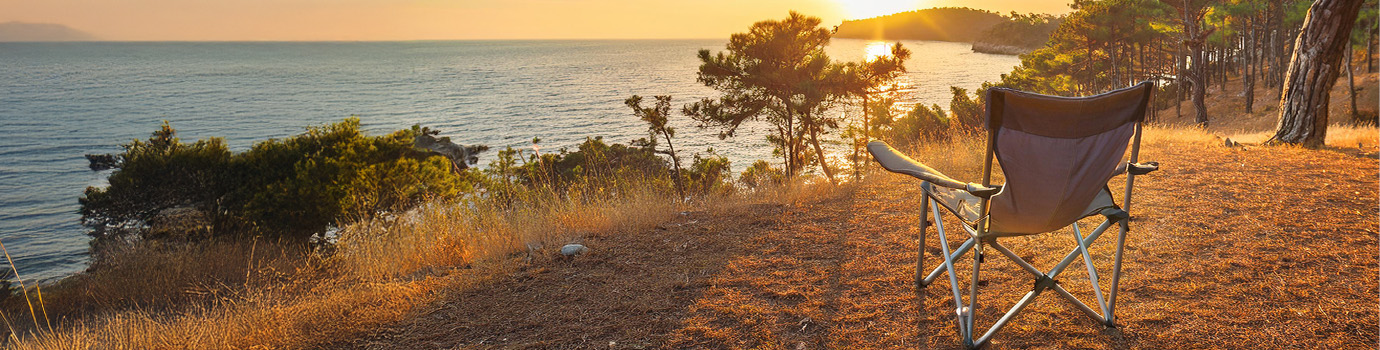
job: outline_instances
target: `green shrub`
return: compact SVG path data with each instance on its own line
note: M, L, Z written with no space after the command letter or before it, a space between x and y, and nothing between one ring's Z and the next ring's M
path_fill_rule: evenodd
M983 107L979 98L970 97L967 90L959 87L951 86L952 99L950 105L950 112L952 112L954 118L965 131L972 130L982 130L984 121Z
M684 172L685 182L690 193L698 195L723 195L731 193L734 189L731 184L732 172L729 160L725 157L718 155L712 148L706 151L706 156L696 154L690 168Z
M232 155L221 138L201 140L191 144L181 143L169 123L165 122L147 141L135 140L123 146L124 152L118 155L117 168L107 179L109 186L104 188L88 187L79 201L83 223L94 229L93 234L113 234L139 229L165 209L192 205L206 212L220 212L217 199L229 190L227 169Z
M739 182L750 189L766 188L783 184L785 180L785 173L779 168L772 167L771 164L764 160L758 160L740 174Z
M937 104L927 107L918 103L913 109L904 116L898 119L893 125L891 139L901 146L921 141L948 139L951 128L950 120L944 110Z
M405 210L430 197L453 198L471 192L482 176L475 170L455 170L447 157L413 147L416 130L402 130L383 136L364 135L356 117L338 123L309 128L303 135L257 143L248 151L232 154L220 139L201 140L193 144L182 144L167 123L146 142L137 140L124 146L125 152L118 155L119 167L109 178L110 187L88 188L81 200L83 221L100 233L109 233L112 227L140 233L164 210L189 207L207 214L212 234L254 234L303 240L345 220L371 216L384 211Z

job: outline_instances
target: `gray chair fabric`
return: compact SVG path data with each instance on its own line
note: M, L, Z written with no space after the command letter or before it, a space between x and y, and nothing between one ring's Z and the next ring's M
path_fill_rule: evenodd
M1109 327L1116 325L1115 309L1126 235L1130 230L1131 212L1117 205L1106 184L1115 176L1125 174L1124 203L1130 203L1135 177L1158 169L1158 162L1137 163L1142 120L1154 89L1153 83L1149 82L1091 97L1053 97L999 88L988 89L987 101L988 144L982 184L960 182L905 156L879 140L869 143L867 149L886 170L923 179L915 280L917 288L925 287L947 272L958 329L966 348L981 347L1046 289L1070 302L1095 321ZM978 334L980 271L987 251L992 251L1011 260L1036 279L1031 289L983 332ZM1003 245L1001 237L1035 234L1057 230L1070 225L1074 247L1050 270L1041 270ZM1117 234L1109 292L1104 296L1088 247L1105 232L1115 229ZM1080 255L1085 263L1096 309L1069 293L1056 279ZM943 264L926 273L923 262L926 253L924 233L932 217ZM961 244L952 248L944 224L944 210L963 221L962 230L970 236ZM959 256L972 255L973 268L968 285L968 303L964 302L955 265ZM1106 219L1090 231L1080 231L1077 220L1100 213ZM1001 187L989 184L994 160L998 163L1006 181Z
M1149 82L1095 96L1074 98L1047 96L1000 88L989 89L987 125L991 137L995 138L993 153L1006 179L1000 192L990 198L988 213L991 220L983 236L1016 236L1042 233L1062 228L1082 218L1099 213L1102 209L1118 207L1105 186L1111 178L1124 172L1129 142L1143 116L1153 85ZM930 193L944 208L974 226L981 217L980 198L965 190L979 185L954 180L938 171L908 157L881 141L871 141L866 147L877 162L889 171L909 175L937 185Z
M1149 82L1094 96L1078 98L1055 97L997 88L989 90L989 106L988 125L996 139L994 151L1006 180L1003 191L991 199L989 232L993 235L1004 236L1034 234L1059 229L1096 212L1088 209L1116 205L1098 202L1106 188L1106 184L1126 162L1126 151L1137 124L1145 114L1145 108L1153 86Z

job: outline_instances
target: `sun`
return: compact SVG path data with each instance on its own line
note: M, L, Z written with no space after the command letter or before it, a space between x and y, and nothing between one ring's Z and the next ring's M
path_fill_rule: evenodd
M864 60L867 62L871 62L881 58L886 58L891 56L891 45L886 42L877 41L868 43L864 50Z
M919 8L923 0L836 0L847 13L851 19L863 19L887 15L895 13L916 10Z

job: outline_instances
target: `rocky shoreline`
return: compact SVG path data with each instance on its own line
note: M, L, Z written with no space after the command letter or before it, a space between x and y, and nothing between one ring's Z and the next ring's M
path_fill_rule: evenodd
M972 44L972 52L994 54L1017 55L1026 54L1038 48L1028 48L1019 46L998 44L978 41Z

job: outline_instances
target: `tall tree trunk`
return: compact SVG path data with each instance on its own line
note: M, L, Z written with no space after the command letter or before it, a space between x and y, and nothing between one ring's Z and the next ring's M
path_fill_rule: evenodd
M870 112L870 104L869 93L865 87L862 95L863 103L862 115L863 121L863 143L871 141L870 131L870 119L872 119ZM854 178L856 179L860 178L862 167L868 162L861 162L859 157L861 153L860 150L860 144L854 135L853 148L853 153L852 158L853 162Z
M1343 55L1343 50L1349 43L1350 34L1363 0L1317 0L1311 5L1295 44L1292 59L1284 80L1279 121L1272 142L1299 144L1309 147L1318 147L1324 144L1328 119L1329 93L1338 76L1338 64Z
M1196 8L1186 0L1179 9L1183 28L1183 36L1184 44L1187 48L1191 59L1188 78L1192 85L1191 97L1195 111L1195 122L1200 126L1206 127L1208 123L1207 109L1204 101L1207 87L1208 65L1206 58L1205 41L1208 32L1203 32L1202 14L1206 9Z
M805 125L810 133L811 141L816 152L818 163L831 183L836 183L837 180L834 176L832 171L827 164L827 159L819 141L818 132L818 127L812 123L807 124L801 123Z
M870 111L869 98L869 94L865 89L863 95L863 107L862 111L863 123L863 135L865 139L870 141L870 131L869 122L871 118Z
M1348 87L1348 92L1350 100L1350 116L1353 122L1359 122L1359 115L1357 110L1356 93L1353 68L1353 60L1354 51L1349 42L1347 43L1345 50L1346 53L1345 58L1346 64L1343 66L1347 73Z
M1192 95L1191 97L1195 112L1195 123L1202 127L1207 127L1209 120L1205 103L1206 87L1204 83L1198 83L1204 79L1200 78L1206 75L1206 71L1205 66L1194 70L1197 71L1190 75L1190 79L1193 83ZM1203 54L1200 50L1198 54L1200 58Z
M1242 57L1244 63L1242 74L1244 105L1245 112L1249 114L1253 112L1254 93L1255 59L1257 31L1256 30L1256 20L1252 17L1249 22L1248 29L1245 33L1246 36L1243 41L1244 51Z
M1375 39L1376 33L1375 28L1367 28L1368 34L1366 45L1367 45L1365 58L1366 62L1366 72L1374 72L1373 57L1374 52L1373 50L1376 45Z
M1200 126L1206 127L1208 123L1208 117L1205 103L1207 67L1205 50L1203 50L1201 42L1195 44L1190 44L1189 49L1192 61L1188 74L1188 79L1191 85L1190 97L1194 108L1195 116L1195 122Z
M679 196L679 200L685 200L685 193L680 164L669 133L661 133L665 138L669 150L669 154L673 161L675 179L674 180L674 185L676 186Z
M1224 45L1219 49L1218 60L1218 70L1217 70L1219 86L1219 93L1226 94L1227 76L1227 72L1230 68L1228 50Z
M785 173L788 184L795 177L795 164L794 160L795 156L793 134L794 136L793 121L793 114L788 110L784 129L780 129L781 137L781 142L783 162L785 167Z
M1271 67L1266 76L1267 80L1267 86L1272 88L1280 86L1280 72L1284 70L1284 65L1281 59L1281 52L1283 52L1283 38L1285 30L1282 25L1283 19L1283 4L1277 1L1269 1L1270 15L1269 13L1270 22L1269 26L1271 30L1270 40L1271 40L1267 58L1271 61Z
M1177 70L1176 83L1176 97L1175 106L1176 118L1183 118L1182 107L1182 103L1186 97L1185 86L1190 83L1187 79L1186 74L1187 74L1184 62L1186 61L1186 57L1184 56L1183 49L1179 49L1179 53L1176 57L1175 62Z

